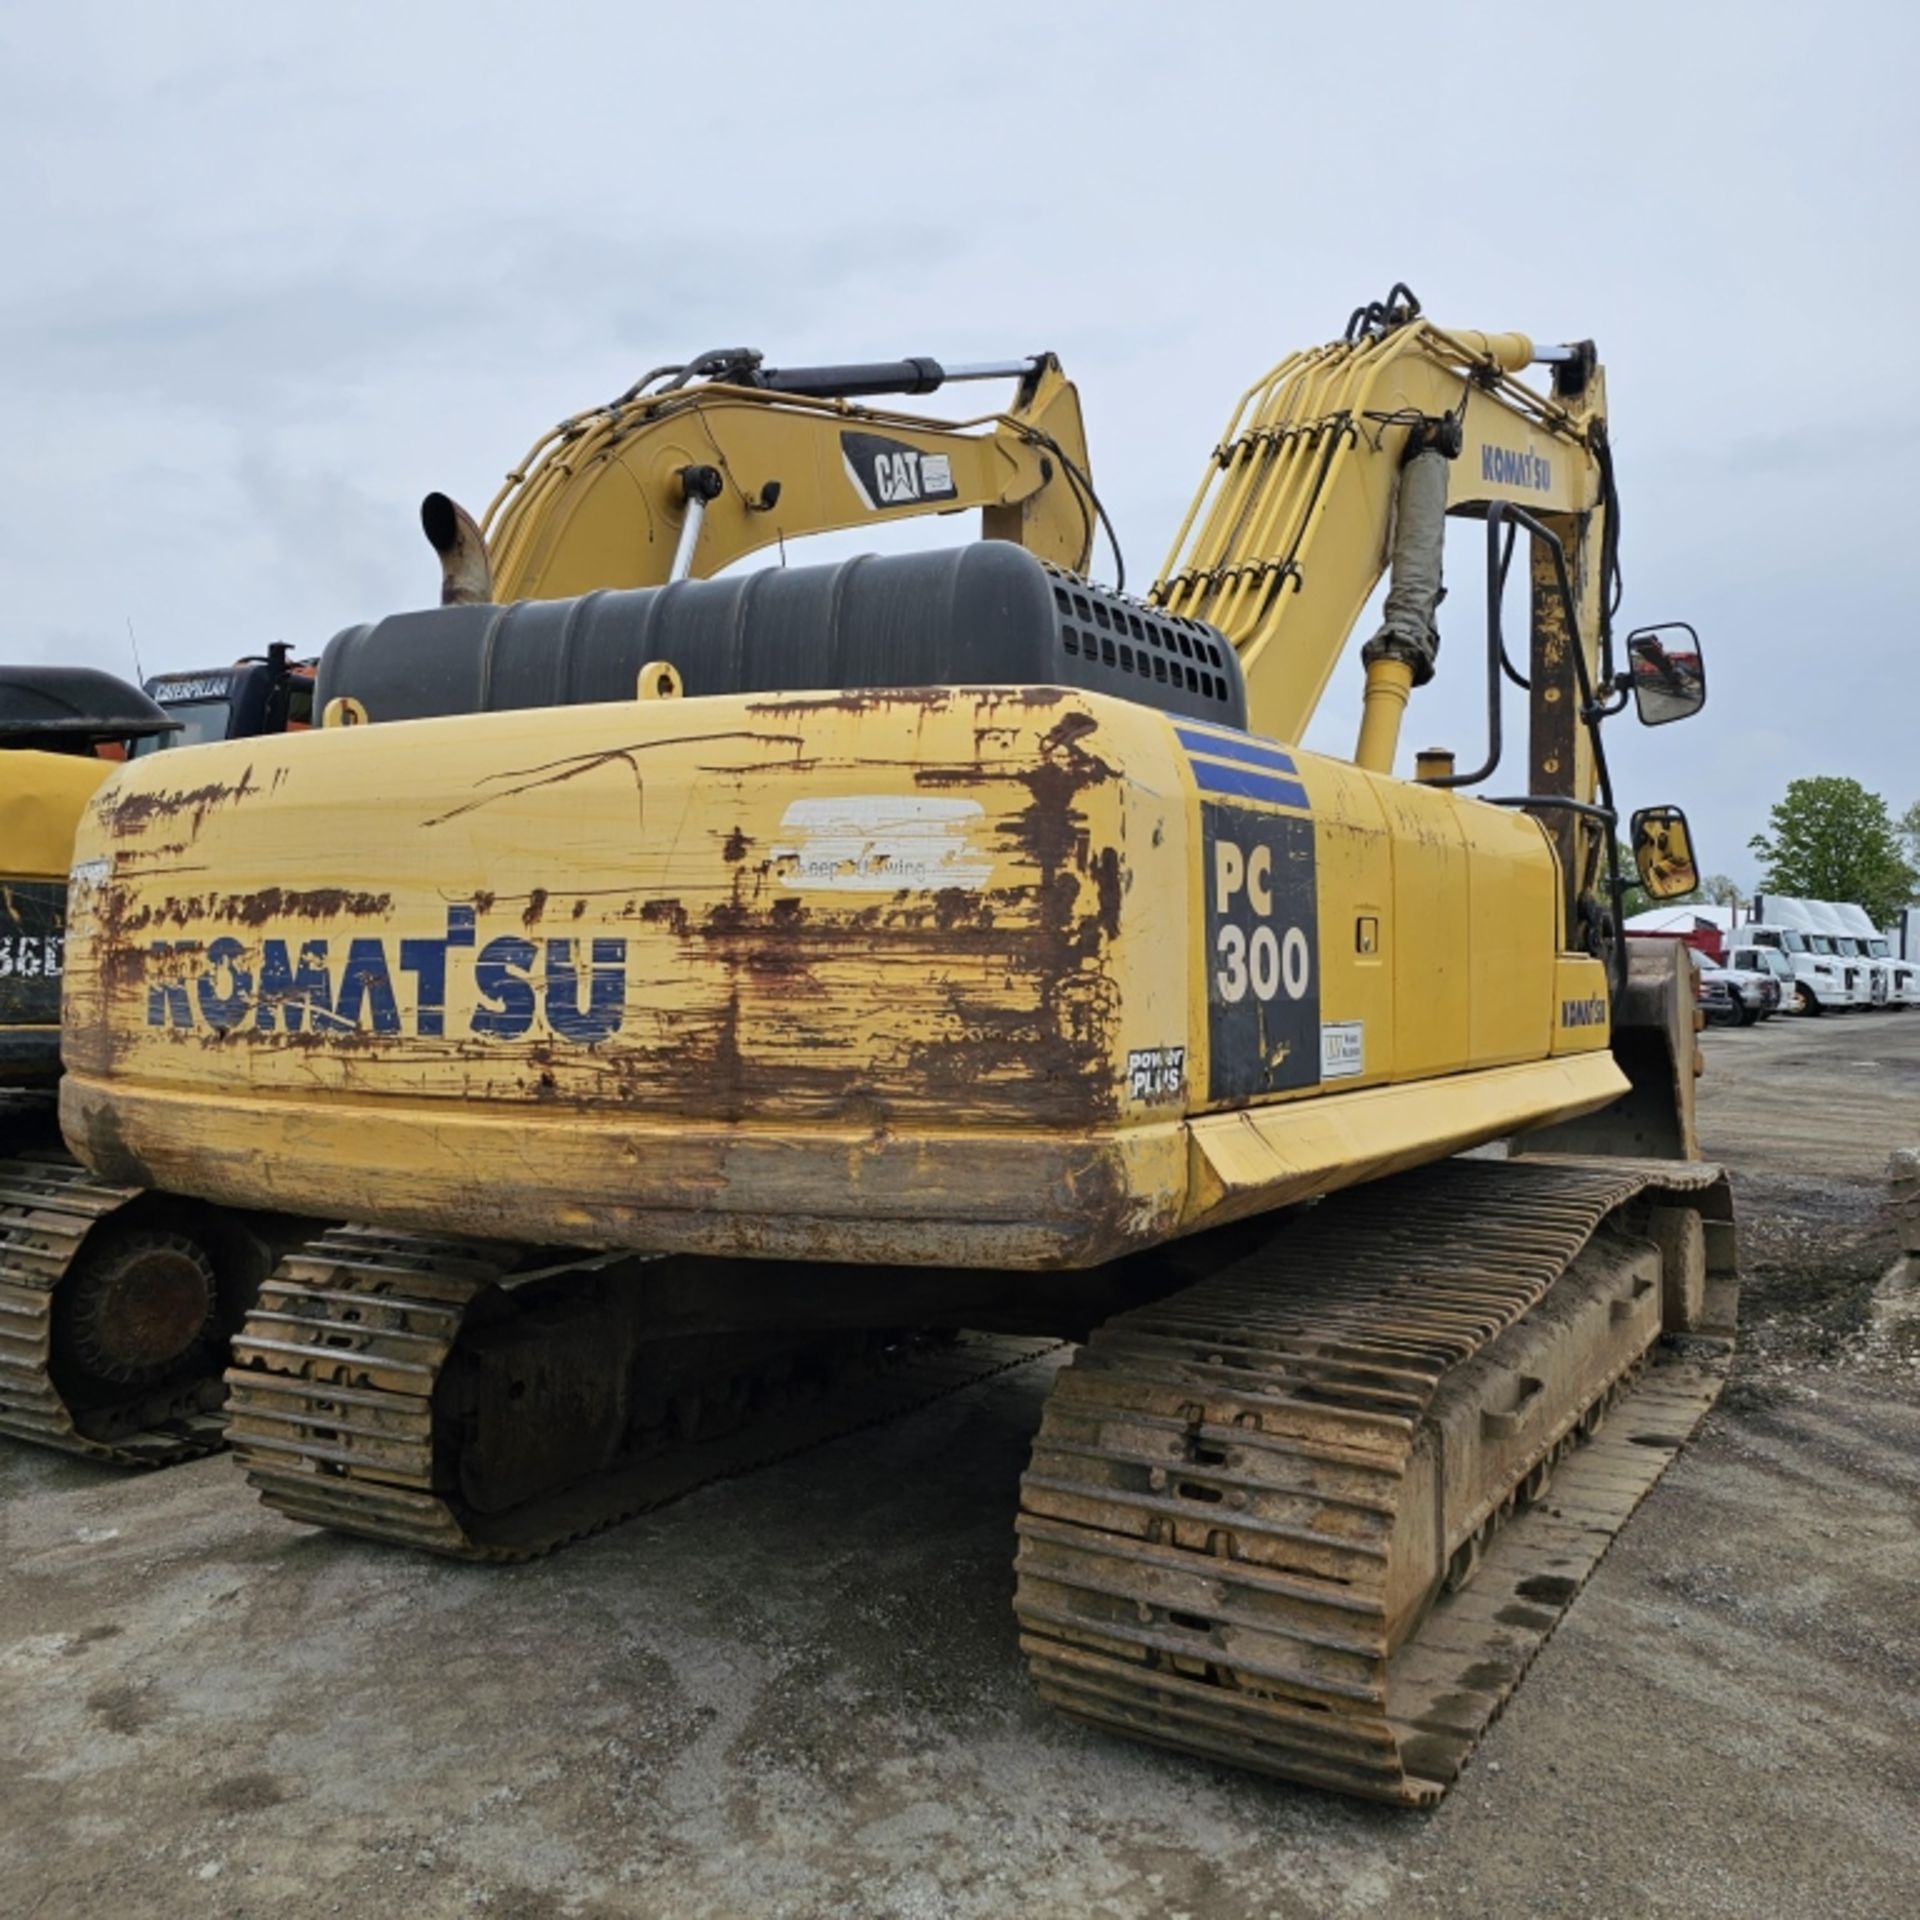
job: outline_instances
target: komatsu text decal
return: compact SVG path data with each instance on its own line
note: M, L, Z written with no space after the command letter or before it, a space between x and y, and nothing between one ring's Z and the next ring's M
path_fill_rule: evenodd
M539 1030L580 1045L605 1041L622 1028L626 1002L627 940L623 937L544 938L504 935L479 944L474 907L449 907L444 932L431 937L275 938L253 941L225 935L206 943L157 941L150 944L146 1019L149 1027L343 1036L355 1032L440 1038L451 1034L512 1041Z
M1482 481L1540 492L1551 491L1552 483L1552 462L1529 450L1518 450L1483 442L1481 450Z

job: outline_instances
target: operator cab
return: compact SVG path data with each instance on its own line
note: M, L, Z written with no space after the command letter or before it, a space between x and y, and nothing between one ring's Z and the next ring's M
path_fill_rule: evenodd
M167 741L144 740L133 752L148 751L159 745L190 746L307 729L313 722L314 664L291 661L291 646L276 641L265 656L247 657L229 668L158 676L147 681L146 692L177 722L178 732Z

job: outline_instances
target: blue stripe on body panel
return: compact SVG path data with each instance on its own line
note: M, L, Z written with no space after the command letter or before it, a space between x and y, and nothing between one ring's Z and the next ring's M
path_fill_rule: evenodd
M1191 752L1265 768L1293 776L1297 771L1294 761L1284 750L1244 736L1206 733L1180 725L1175 731L1182 744Z
M1201 790L1262 801L1272 804L1307 810L1310 805L1305 789L1298 781L1241 767L1217 764L1195 758L1189 763Z

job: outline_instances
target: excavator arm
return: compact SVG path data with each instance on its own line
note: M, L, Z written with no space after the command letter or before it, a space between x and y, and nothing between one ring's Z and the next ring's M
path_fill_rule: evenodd
M766 369L755 352L716 353L646 376L616 402L566 419L534 445L476 523L442 494L427 497L422 524L442 559L444 602L562 598L593 590L637 588L714 575L742 557L786 539L913 516L978 508L985 536L1015 542L1057 566L1082 573L1090 560L1099 508L1092 487L1078 395L1053 355L948 369L929 359L837 367ZM930 393L955 382L1012 377L1019 386L1009 409L956 424L861 403L868 395Z
M1425 318L1409 290L1397 286L1387 300L1356 311L1343 340L1291 355L1242 395L1150 597L1168 612L1209 622L1234 642L1246 674L1251 729L1283 741L1299 741L1382 573L1393 571L1382 624L1365 648L1368 693L1354 760L1369 772L1392 772L1401 716L1411 690L1431 677L1439 644L1432 617L1442 592L1440 553L1444 517L1491 518L1509 529L1490 581L1497 594L1515 533L1530 533L1531 639L1527 664L1505 663L1532 694L1526 786L1561 854L1570 926L1597 880L1596 854L1610 830L1591 813L1603 778L1586 712L1610 681L1617 513L1606 433L1605 384L1590 343L1537 348L1525 335L1442 329ZM1497 750L1477 774L1423 773L1432 785L1467 785L1494 772ZM1532 363L1552 366L1551 393L1539 392L1516 376Z
M1421 316L1413 304L1350 329L1347 339L1290 355L1242 395L1149 597L1172 612L1208 621L1231 637L1247 670L1255 729L1281 739L1300 739L1371 592L1390 563L1401 472L1428 451L1446 463L1445 513L1479 517L1498 499L1574 529L1576 543L1601 531L1587 521L1605 508L1604 383L1589 346L1538 348L1524 335L1442 330ZM1555 394L1540 394L1513 376L1536 359L1556 363Z

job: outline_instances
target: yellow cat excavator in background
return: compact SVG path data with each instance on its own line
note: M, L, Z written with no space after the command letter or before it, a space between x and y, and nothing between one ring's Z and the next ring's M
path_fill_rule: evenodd
M1077 392L1052 354L948 368L924 357L874 364L770 370L756 351L732 349L650 371L613 403L569 418L544 435L503 484L478 523L441 493L426 497L422 526L442 559L444 604L557 598L715 575L749 554L786 539L923 514L980 509L982 537L1019 544L1048 563L1078 572L1087 567L1101 510L1093 489ZM949 424L859 403L878 394L926 395L958 382L1015 380L1013 404L979 420Z
M129 767L94 802L75 864L61 1116L72 1147L105 1177L271 1207L300 1192L349 1196L357 1219L282 1264L235 1345L232 1431L256 1486L295 1517L479 1559L534 1553L722 1470L755 1406L823 1390L818 1342L953 1325L1085 1340L1053 1385L1022 1492L1016 1611L1040 1689L1069 1713L1157 1743L1404 1804L1437 1799L1617 1530L1716 1393L1734 1250L1725 1180L1692 1156L1693 1007L1685 968L1627 961L1603 723L1656 677L1676 718L1705 698L1698 651L1630 637L1658 677L1620 670L1612 636L1619 513L1594 350L1436 327L1400 287L1248 393L1149 599L1135 600L1007 543L706 581L693 565L724 501L740 527L786 470L726 456L738 492L687 478L706 430L692 407L654 551L692 549L665 587L485 606L473 523L430 506L454 604L349 630L322 657L320 734ZM1433 671L1446 515L1485 525L1487 750L1393 777L1401 710ZM1391 575L1351 762L1296 745L1381 572ZM559 455L575 528L619 528L634 467ZM1677 813L1636 817L1649 885L1667 892L1692 857ZM1471 797L1507 763L1500 695L1510 681L1528 696L1526 769L1509 798ZM1503 590L1523 533L1532 616L1520 660L1503 633ZM578 580L566 526L516 580ZM1073 462L1045 483L1080 510ZM1453 1158L1505 1138L1518 1158Z
M0 808L6 851L0 882L0 1122L0 1166L0 1432L118 1464L164 1465L220 1444L228 1341L281 1253L318 1230L316 1195L297 1194L284 1209L229 1209L186 1194L91 1179L59 1151L52 1121L68 870L77 818L111 765L92 750L107 744L134 757L167 746L175 784L191 790L205 761L179 762L178 748L231 741L249 765L264 737L304 732L313 706L313 667L282 643L231 666L155 676L146 695L91 669L0 669L0 747ZM1076 393L1052 356L949 370L923 359L876 369L769 370L751 353L729 353L650 375L617 403L565 421L537 445L487 515L499 543L498 568L477 525L440 495L429 500L422 519L444 553L445 593L452 601L649 584L720 567L762 545L863 521L978 507L986 530L1069 567L1086 564L1097 514ZM856 405L847 393L893 382L919 394L959 380L1013 380L1011 406L979 423L954 424Z

